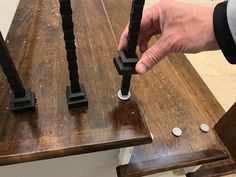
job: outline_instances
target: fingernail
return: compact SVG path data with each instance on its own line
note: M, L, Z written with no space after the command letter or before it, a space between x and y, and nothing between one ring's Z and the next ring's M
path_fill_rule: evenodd
M138 63L137 66L137 72L141 74L145 73L147 71L147 67L142 63Z

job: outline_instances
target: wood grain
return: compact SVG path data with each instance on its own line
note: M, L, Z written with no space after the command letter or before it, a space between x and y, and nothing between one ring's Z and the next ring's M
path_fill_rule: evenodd
M219 138L213 129L214 125L221 117L224 113L223 109L220 105L192 66L183 54L171 54L150 71L142 75L135 76L132 82L131 87L132 92L134 92L142 107L148 123L154 136L153 144L135 147L131 161L129 165L118 167L118 176L140 176L173 169L191 166L196 159L198 164L210 162L215 157L221 157L214 160L227 158L227 151ZM124 0L120 0L118 6L116 1L108 0L103 0L104 7L106 11L108 20L111 28L113 32L113 36L118 43L120 37L128 21L130 7L130 3ZM183 131L183 135L177 138L172 135L171 131L173 127L180 127ZM211 128L210 133L204 133L200 131L199 126L203 123L207 123ZM206 158L201 158L197 153L211 151ZM126 169L130 169L130 173L126 173ZM154 160L156 163L151 165ZM171 159L166 161L165 159Z
M13 115L9 109L9 88L4 76L1 72L0 79L1 83L0 88L0 165L4 165L69 155L85 153L148 143L152 141L149 130L144 119L144 114L135 95L132 98L129 102L122 102L117 99L117 92L120 83L120 79L113 65L112 59L116 50L116 46L106 18L102 4L99 0L90 1L84 0L72 0L73 14L75 29L79 72L81 77L81 81L86 89L89 104L88 109L77 109L69 111L67 107L65 92L65 86L69 84L69 79L66 58L63 35L60 18L58 0L43 0L39 1L35 0L21 0L10 30L7 39L7 45L17 68L25 86L30 86L36 94L38 102L36 112L17 115Z
M227 175L234 174L236 173L236 165L232 159L226 159L228 160L219 161L221 162L216 162L204 165L198 170L196 172L187 174L186 176L189 177L218 177Z
M208 150L192 153L185 153L178 155L162 157L146 161L140 161L132 165L128 165L118 166L117 169L117 173L119 177L121 176L130 177L144 176L163 172L177 169L186 167L186 165L189 166L193 166L200 165L203 163L208 162L212 162L224 159L224 158L221 151L213 150L214 149L210 149ZM185 163L183 162L187 159L189 160Z
M227 148L235 162L236 162L236 129L235 131L236 123L236 103L234 103L234 104L227 112L217 123L214 128L217 133L220 137L224 144Z

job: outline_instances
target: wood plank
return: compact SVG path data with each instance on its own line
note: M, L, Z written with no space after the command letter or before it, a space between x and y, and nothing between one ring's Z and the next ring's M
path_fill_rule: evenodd
M2 73L0 77L1 82L0 91L0 165L4 165L69 155L85 153L110 149L131 146L148 143L152 141L149 130L145 121L144 115L135 94L129 102L122 102L117 99L117 91L119 87L120 79L117 74L111 59L116 51L116 47L113 40L104 11L100 1L72 0L72 5L74 12L73 16L74 20L77 48L79 71L81 77L81 81L84 85L86 90L89 103L88 109L77 109L68 111L65 94L65 87L69 84L69 80L64 45L63 35L61 27L61 18L59 14L59 7L58 0L49 1L45 0L38 1L34 0L21 0L7 39L10 52L24 84L31 87L36 94L37 98L37 111L34 113L27 113L19 115L13 115L9 109L9 88Z
M234 103L234 104L227 112L217 123L214 128L217 133L230 153L235 162L236 160L236 133L235 129L236 125L236 103Z
M177 169L186 167L187 166L193 166L200 165L203 163L208 162L212 162L224 159L224 158L221 151L213 150L204 150L206 151L202 151L193 153L189 153L171 156L161 157L146 161L139 161L134 164L130 165L126 165L120 166L117 167L117 173L119 177L131 177L144 176L163 172ZM186 163L183 162L186 161Z
M235 174L236 172L236 165L232 159L229 159L218 162L212 163L203 165L200 169L193 173L190 173L185 176L189 177L218 177L226 175Z
M142 75L133 76L132 85L132 90L135 94L140 102L147 118L151 131L154 136L153 144L135 147L133 155L130 164L123 168L135 169L135 174L138 176L146 175L148 170L155 172L154 167L150 165L150 170L148 167L149 161L157 160L159 164L165 164L169 168L162 168L162 166L156 166L156 171L161 171L191 166L193 161L193 157L199 157L198 153L213 150L206 158L201 159L197 158L199 164L209 162L216 154L212 152L221 152L221 158L226 158L227 151L213 129L214 125L221 117L224 113L223 109L220 105L192 66L183 54L174 54L170 55L150 71ZM130 7L130 3L124 0L120 0L118 5L117 1L107 0L102 0L107 13L107 17L110 22L110 27L113 31L115 40L118 41L128 21ZM183 135L177 138L172 135L171 131L173 127L180 127L183 131ZM204 133L199 130L200 123L206 123L210 125L211 129L209 133ZM118 168L121 177L128 175L122 172L122 167ZM176 164L174 160L181 155L184 155ZM168 161L164 160L167 158L171 159ZM141 169L145 167L145 172ZM183 154L192 154L187 156ZM143 163L148 166L142 166Z
M196 71L191 64L183 54L171 54L173 55L169 55L167 59L171 64L174 70L177 74L179 78L181 78L182 83L184 84L186 88L190 93L190 99L191 99L196 103L200 110L204 110L204 113L207 117L207 119L212 128L225 113L224 109L223 108L212 93Z

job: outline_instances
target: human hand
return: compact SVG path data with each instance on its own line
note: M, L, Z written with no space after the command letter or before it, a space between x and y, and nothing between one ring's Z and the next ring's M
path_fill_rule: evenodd
M145 72L151 68L159 62L170 53L178 52L179 53L195 53L203 51L211 50L215 50L220 49L215 38L213 27L213 14L214 8L208 7L204 7L178 2L171 0L161 0L150 8L144 11L142 20L141 25L138 43L142 56L136 66L136 71L141 74ZM128 24L121 37L119 45L119 50L124 50L127 48L128 28ZM156 35L160 33L160 38L154 45L149 48L148 43L152 36Z

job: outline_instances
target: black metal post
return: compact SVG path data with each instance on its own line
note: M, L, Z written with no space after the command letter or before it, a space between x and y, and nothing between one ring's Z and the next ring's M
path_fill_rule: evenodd
M36 100L35 95L31 90L30 88L26 89L24 89L23 85L20 79L17 71L11 57L5 42L2 36L1 31L0 34L0 64L5 75L10 86L12 91L11 104L11 110L15 113L23 112L27 111L31 111L35 109Z
M133 0L130 15L129 31L128 36L128 46L126 51L120 51L118 52L118 56L114 58L114 63L120 75L123 75L121 87L121 95L118 94L119 98L125 100L129 99L130 95L129 89L130 87L131 78L132 74L136 74L135 70L135 66L139 60L136 54L136 51L138 39L142 17L145 0Z
M72 11L71 4L70 0L59 0L60 4L60 10L62 21L62 26L64 34L65 48L66 48L67 56L68 67L70 80L71 85L66 87L67 100L69 108L86 106L89 104L88 103L85 91L82 84L80 84L79 80L79 76L77 63L77 59L75 41L75 37L73 29L74 28L72 16Z
M140 26L142 18L143 11L145 0L133 0L130 14L129 32L128 35L128 43L127 56L133 58L131 57L136 57L136 50L138 39L139 34L140 30Z
M121 90L122 95L128 95L130 86L131 76L132 75L123 75L122 79Z

